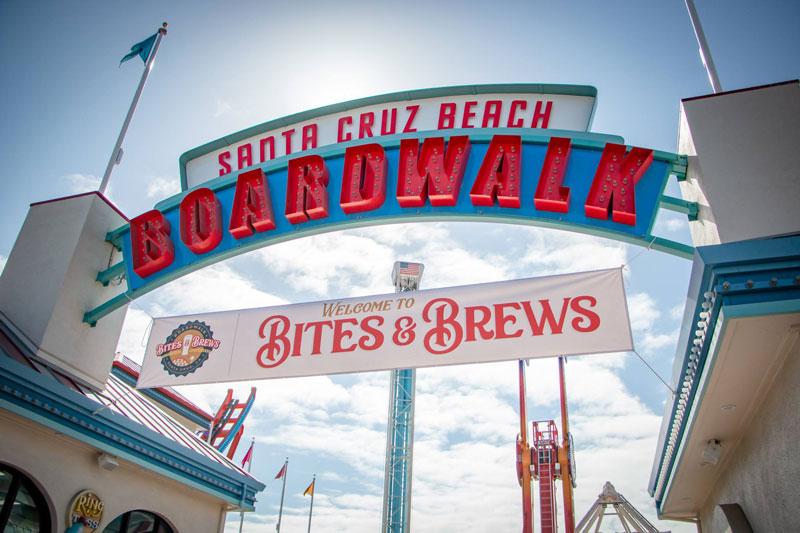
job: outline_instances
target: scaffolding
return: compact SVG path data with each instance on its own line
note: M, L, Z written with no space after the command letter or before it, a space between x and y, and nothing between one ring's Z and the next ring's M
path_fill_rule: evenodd
M382 529L383 533L407 533L410 529L411 494L413 454L414 416L415 369L399 369L391 371L391 384L387 436ZM418 263L396 262L392 274L392 279L396 292L414 291L418 289L424 265Z

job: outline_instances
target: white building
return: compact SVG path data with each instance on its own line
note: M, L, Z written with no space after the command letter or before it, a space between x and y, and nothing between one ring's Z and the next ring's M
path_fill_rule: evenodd
M649 486L660 518L695 521L704 533L784 532L800 530L800 516L795 506L800 497L800 289L800 175L796 160L800 137L800 83L795 81L683 100L678 152L689 155L687 178L681 185L684 199L698 204L697 220L689 223L696 251L672 379L677 396L668 399Z
M124 307L92 327L82 321L86 306L117 291L113 283L96 283L90 270L117 253L104 239L107 232L127 221L100 193L90 193L33 205L0 279L0 514L0 529L13 532L50 531L169 532L223 531L227 511L253 511L256 494L265 486L194 434L197 429L207 426L210 416L170 389L152 389L143 394L133 389L129 365L119 360L111 372ZM75 518L84 519L84 525L72 526Z

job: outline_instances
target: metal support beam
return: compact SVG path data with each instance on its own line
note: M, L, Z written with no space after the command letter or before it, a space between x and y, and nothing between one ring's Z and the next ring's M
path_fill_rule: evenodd
M399 369L391 371L391 385L387 435L382 533L408 533L410 529L412 471L413 457L415 369ZM396 292L414 291L418 289L424 266L418 263L396 262L392 274L392 279Z
M121 261L121 262L111 266L107 269L98 273L95 281L101 282L103 286L107 286L111 280L125 275L125 263Z
M391 370L391 396L387 442L386 471L384 493L383 525L382 531L386 533L404 533L410 531L411 492L413 456L415 369Z
M96 326L97 321L119 308L129 303L129 302L136 297L131 295L130 291L120 294L96 308L84 313L83 322L87 323L92 327Z
M662 195L660 199L660 207L666 209L687 215L690 221L697 220L699 209L697 202L692 202L668 196L664 196Z

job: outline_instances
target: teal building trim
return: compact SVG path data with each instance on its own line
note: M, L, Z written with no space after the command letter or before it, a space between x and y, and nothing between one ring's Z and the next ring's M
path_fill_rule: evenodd
M718 349L717 341L724 333L727 321L733 318L750 317L800 312L800 236L791 236L700 247L696 249L683 322L679 339L672 385L677 393L668 404L668 415L664 419L659 438L655 461L648 487L649 494L655 499L657 511L661 514L661 503L667 498L673 477L680 465L684 443L692 429L688 413L702 401L707 377L713 368Z
M255 495L266 487L263 483L203 456L101 405L84 395L60 384L51 377L26 367L5 354L0 352L0 407L111 454L221 499L234 506L254 510Z

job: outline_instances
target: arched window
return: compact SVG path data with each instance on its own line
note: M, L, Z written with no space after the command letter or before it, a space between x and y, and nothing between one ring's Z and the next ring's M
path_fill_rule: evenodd
M19 532L30 533L51 533L51 520L46 501L42 493L26 475L8 465L0 464L0 531L15 533Z
M161 518L155 514L144 510L137 510L127 512L119 516L108 525L103 531L103 533L174 533L173 529Z

